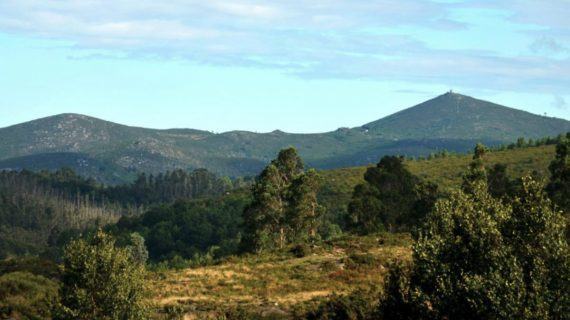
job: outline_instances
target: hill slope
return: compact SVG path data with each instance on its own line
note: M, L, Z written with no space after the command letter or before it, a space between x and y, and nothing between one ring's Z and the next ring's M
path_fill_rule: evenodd
M553 136L570 130L570 121L539 116L454 93L448 93L361 127L318 134L291 134L279 131L261 134L243 131L235 131L218 134L190 129L159 130L130 127L78 114L63 114L0 129L0 161L0 168L13 168L52 169L52 165L46 165L47 154L56 153L70 158L63 162L77 170L106 182L119 178L128 179L126 172L141 171L156 173L177 168L187 169L206 168L218 174L231 176L254 175L282 148L295 145L309 166L323 169L363 165L376 162L381 156L386 154L425 155L436 150L465 151L480 141L490 145L514 141L517 137L524 136L530 138ZM92 162L95 167L116 168L117 173L98 174L96 169L88 168ZM86 162L72 161L79 156L72 154L78 154L91 160ZM83 163L84 167L78 168L76 163Z
M471 139L509 141L515 141L518 137L535 138L541 138L545 136L555 136L563 131L568 130L570 122L562 119L540 116L534 114L466 96L449 92L445 94L410 108L363 126L371 131L388 139L423 139L430 137L444 139Z

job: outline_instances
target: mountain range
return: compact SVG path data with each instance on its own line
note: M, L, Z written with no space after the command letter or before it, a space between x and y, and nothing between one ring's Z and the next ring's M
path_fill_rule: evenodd
M570 121L537 115L459 94L450 92L381 119L356 128L341 128L335 131L316 134L294 134L277 131L266 133L256 133L245 131L234 131L217 134L211 132L191 129L176 129L160 130L126 126L78 114L63 114L31 121L0 129L0 169L16 170L25 168L33 170L47 169L51 170L64 166L71 167L81 174L93 177L105 183L119 183L132 179L136 172L158 173L178 168L189 169L205 168L220 175L236 176L255 175L272 159L281 148L292 146L296 147L309 166L321 169L364 165L375 162L383 155L394 154L417 156L444 149L451 151L463 152L470 149L477 142L493 145L514 142L518 137L533 138L552 137L570 130Z

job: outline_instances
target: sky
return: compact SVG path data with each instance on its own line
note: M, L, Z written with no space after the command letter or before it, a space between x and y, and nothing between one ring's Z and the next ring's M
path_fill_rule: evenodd
M281 0L265 1L243 0L0 0L0 127L61 113L80 113L124 124L155 128L193 128L217 132L240 130L266 132L278 129L290 132L321 132L363 125L451 90L538 114L570 119L570 0L448 1L404 0Z

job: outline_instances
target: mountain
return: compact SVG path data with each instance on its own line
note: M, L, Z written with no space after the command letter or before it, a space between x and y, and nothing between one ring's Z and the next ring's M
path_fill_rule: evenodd
M423 139L427 137L434 137L446 139L471 139L509 141L515 141L518 137L537 138L547 136L554 136L568 129L570 121L549 117L541 116L489 102L458 94L449 92L438 97L363 126L371 131L388 139Z
M78 114L63 114L24 123L0 129L0 168L17 169L53 169L59 164L73 167L81 173L95 177L103 182L127 180L137 171L156 173L177 168L189 169L206 168L218 174L231 176L254 175L282 148L295 145L309 166L320 168L329 168L364 165L377 161L384 154L425 155L436 150L465 151L471 148L476 141L492 145L512 142L519 137L534 138L557 135L570 130L570 121L537 115L450 92L413 107L360 127L352 128L342 128L332 132L316 134L293 134L277 131L266 133L235 131L218 134L205 131L186 129L158 130L126 126Z

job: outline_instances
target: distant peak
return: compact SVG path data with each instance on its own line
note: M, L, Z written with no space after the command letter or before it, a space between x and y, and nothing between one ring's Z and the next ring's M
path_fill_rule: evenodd
M448 96L453 97L462 96L462 97L465 96L461 94L452 90L451 90L449 91L448 91L444 94L441 96Z
M90 119L91 117L82 114L72 113L62 113L53 116L50 118L63 119Z

